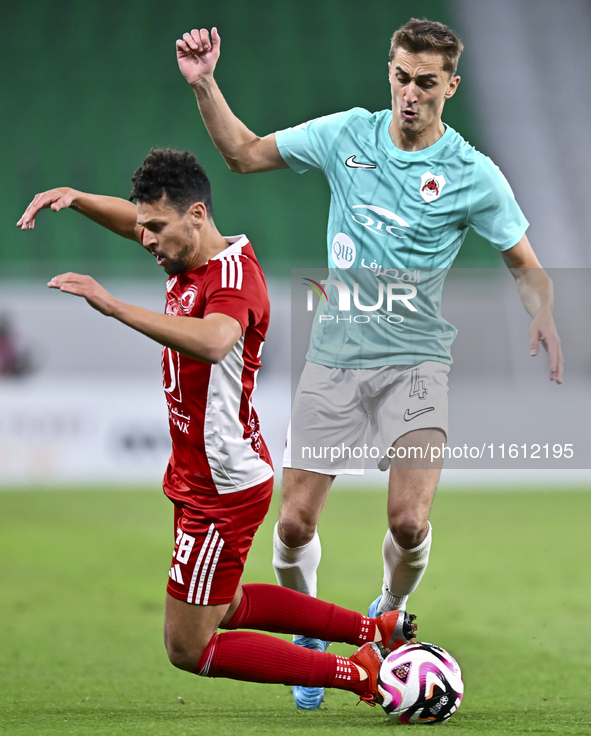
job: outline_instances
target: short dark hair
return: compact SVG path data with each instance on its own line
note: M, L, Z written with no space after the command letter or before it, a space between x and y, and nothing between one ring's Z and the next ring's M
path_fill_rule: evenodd
M149 154L132 178L133 188L129 199L147 203L155 202L165 195L170 203L180 214L184 214L190 206L196 202L201 202L205 205L208 217L212 218L212 207L211 184L204 169L197 161L194 155L187 151L183 152L160 148L152 148Z
M412 53L430 52L439 54L444 58L443 70L448 72L451 76L456 73L458 61L464 47L462 43L452 30L443 24L422 19L412 18L392 35L389 59L393 60L396 50L400 48Z

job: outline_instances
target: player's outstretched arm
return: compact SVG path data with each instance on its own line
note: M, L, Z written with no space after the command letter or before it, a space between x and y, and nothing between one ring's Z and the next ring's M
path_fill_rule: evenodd
M236 319L221 313L208 314L205 318L191 318L160 314L140 307L119 301L90 276L73 273L66 273L53 278L48 282L48 286L84 298L95 309L103 314L114 318L138 331L159 343L190 357L209 363L219 363L242 336L242 327Z
M34 229L37 215L42 209L49 208L55 212L68 208L74 209L93 221L123 237L141 242L141 230L136 223L136 206L130 201L115 197L89 194L67 187L61 187L37 194L27 208L17 224L22 230Z
M550 379L558 383L562 383L564 359L562 354L560 338L553 318L554 298L553 283L540 264L529 242L525 235L514 247L502 252L503 259L516 280L522 302L533 319L529 331L531 356L537 356L540 341L548 353L550 365Z
M207 29L193 29L176 42L177 61L181 72L194 91L202 118L215 145L232 171L239 173L253 173L273 170L287 167L280 154L273 134L260 138L251 131L234 115L218 87L213 75L220 53L221 39L215 27L211 30L211 39Z

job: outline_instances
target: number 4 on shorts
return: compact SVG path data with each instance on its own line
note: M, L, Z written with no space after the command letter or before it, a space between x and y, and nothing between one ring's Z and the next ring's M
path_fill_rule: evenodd
M412 370L411 377L411 387L409 397L418 396L419 399L424 400L426 397L428 392L425 386L424 381L420 377L419 370L420 369L416 368Z

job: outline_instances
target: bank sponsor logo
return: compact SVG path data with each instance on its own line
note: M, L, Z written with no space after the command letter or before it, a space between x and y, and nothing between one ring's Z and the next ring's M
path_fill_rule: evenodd
M357 251L355 243L347 234L340 232L334 236L331 248L332 259L335 265L341 269L347 269L353 266L356 256Z
M416 269L412 271L407 271L394 268L385 268L374 259L370 264L366 264L364 258L362 258L361 267L371 270L376 277L382 276L411 283L419 283L421 278L421 273L419 269Z

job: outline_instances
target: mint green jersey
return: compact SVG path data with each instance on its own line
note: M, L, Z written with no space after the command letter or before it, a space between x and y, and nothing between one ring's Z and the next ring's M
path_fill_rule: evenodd
M349 111L324 117L275 133L278 149L285 162L298 173L318 167L324 174L332 191L327 236L329 281L340 281L349 288L351 314L343 313L343 291L334 284L327 285L328 302L321 302L312 333L308 360L332 367L364 368L401 364L415 364L430 359L450 364L455 329L440 316L440 300L443 283L441 273L450 267L470 226L501 252L517 244L528 226L505 178L492 161L469 145L457 132L447 126L444 135L430 147L413 153L397 149L387 131L392 119L391 109L373 113L356 107ZM379 305L369 321L349 322L344 318L367 314L367 304ZM403 301L405 293L416 302ZM420 305L413 312L409 304ZM376 281L372 287L370 273ZM364 293L370 301L361 300Z

